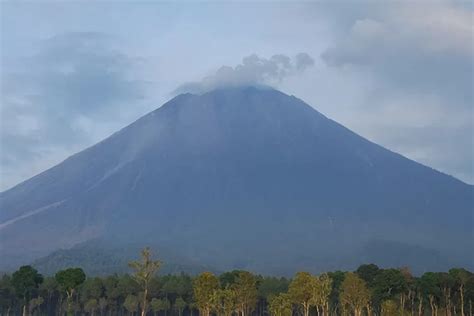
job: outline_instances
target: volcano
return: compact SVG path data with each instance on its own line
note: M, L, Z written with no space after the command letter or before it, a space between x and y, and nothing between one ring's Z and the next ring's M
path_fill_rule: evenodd
M239 268L266 274L290 274L298 270L318 271L353 268L362 263L372 262L380 265L409 266L415 271L443 269L458 265L472 269L474 187L450 176L413 161L373 143L326 117L299 99L270 88L240 87L219 89L202 94L182 94L97 144L74 155L52 168L0 194L0 268L6 269L47 256L60 249L71 251L86 244L126 248L130 244L150 245L171 251L181 258L220 270Z

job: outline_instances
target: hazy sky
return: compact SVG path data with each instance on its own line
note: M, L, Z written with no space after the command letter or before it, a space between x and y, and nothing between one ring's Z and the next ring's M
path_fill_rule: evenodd
M6 189L54 165L74 153L100 140L166 101L178 90L204 90L223 84L258 83L271 84L284 92L299 97L321 112L367 138L403 155L470 183L474 183L473 106L473 6L468 2L433 1L381 2L342 1L320 2L235 2L231 3L191 2L168 3L111 1L93 2L1 1L1 45L0 190Z

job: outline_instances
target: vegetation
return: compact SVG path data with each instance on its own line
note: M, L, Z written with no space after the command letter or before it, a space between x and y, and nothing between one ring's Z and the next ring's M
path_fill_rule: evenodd
M130 262L134 274L114 275L103 277L86 277L81 268L72 268L58 271L54 277L44 277L30 266L23 266L11 275L5 274L0 280L0 315L117 315L180 316L251 316L286 316L375 315L460 316L473 315L474 287L474 274L464 269L458 268L445 272L427 272L418 277L411 275L408 269L382 269L373 264L362 265L353 272L336 271L315 275L305 272L299 272L291 279L259 276L246 271L231 271L216 275L210 272L205 272L193 277L187 274L156 276L161 263L152 259L149 249L142 251L142 260Z
M152 260L151 253L149 248L145 248L141 253L142 257L142 261L133 261L128 264L134 271L133 277L140 286L143 291L142 296L141 312L141 316L145 316L147 310L147 306L149 285L152 278L157 272L161 265L161 262Z

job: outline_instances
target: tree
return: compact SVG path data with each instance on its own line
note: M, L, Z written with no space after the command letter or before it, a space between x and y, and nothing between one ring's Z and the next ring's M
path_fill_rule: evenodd
M197 277L195 279L193 283L194 298L202 316L209 316L211 312L212 306L212 300L214 292L219 288L219 280L215 275L210 272L203 272Z
M258 283L258 292L260 297L267 299L271 296L274 296L287 291L289 286L290 281L285 278L267 277L263 277Z
M225 272L220 275L219 276L219 282L223 289L233 285L236 281L238 278L240 273L244 271L240 270L232 270L234 271L226 272Z
M81 302L85 305L90 304L95 300L96 305L95 309L89 312L93 315L98 307L98 300L103 296L104 290L103 284L101 279L96 277L97 278L90 278L86 279L84 283L81 286L79 291L80 293Z
M174 307L178 312L178 316L182 316L183 312L187 305L187 304L183 298L181 297L179 297L175 300Z
M269 299L269 306L268 308L272 316L291 316L292 314L292 308L291 299L288 293L280 293L280 294L271 296Z
M385 300L381 305L381 315L388 316L398 316L398 311L396 302L393 300Z
M98 303L100 311L101 316L103 316L108 305L107 299L105 297L101 297L98 301Z
M294 303L303 308L303 315L308 316L310 308L312 304L313 294L315 286L315 279L310 273L306 272L298 272L290 284L288 292L293 303Z
M327 273L328 275L332 280L332 288L331 293L329 297L329 302L332 307L332 314L340 314L339 307L340 309L340 304L339 300L340 294L340 288L345 278L345 273L341 271L334 271L336 272L331 272Z
M156 316L160 311L164 311L166 316L167 311L170 309L171 305L168 299L164 298L165 299L161 299L153 298L150 304L153 311Z
M403 316L405 309L406 301L409 300L410 304L410 311L411 315L414 315L415 305L416 294L416 290L415 279L411 273L408 267L404 267L399 269L405 281L404 291L400 292L400 308L401 316Z
M97 310L99 305L97 300L94 298L92 298L88 300L87 301L84 305L84 310L92 316L94 316L95 311Z
M439 286L439 274L431 272L425 272L421 277L419 281L419 285L424 297L427 297L430 305L431 311L432 316L438 315L438 306L441 294L441 290Z
M471 278L471 273L468 271L464 269L460 268L449 269L449 274L453 277L454 281L455 282L459 292L460 298L460 306L461 316L465 315L464 309L465 301L464 303L465 289L467 283L468 283L470 276Z
M84 271L80 268L67 268L69 269L62 270L56 273L55 278L62 290L66 292L67 298L67 305L68 313L72 312L72 299L75 292L78 286L84 282L86 278Z
M29 305L29 311L30 315L33 315L35 311L35 309L39 308L44 302L44 299L40 296L36 297L38 298L34 298L30 300Z
M340 299L342 306L349 306L354 312L356 316L361 316L363 308L367 305L370 299L370 294L368 289L364 280L363 280L354 273L348 272L344 280L341 285Z
M43 275L39 274L37 270L32 267L28 265L20 267L17 271L13 273L11 283L14 288L16 292L23 300L23 315L26 316L27 312L27 305L33 293L43 281Z
M151 252L148 247L141 251L142 261L133 261L128 264L135 271L133 276L136 281L141 287L143 291L143 295L141 307L142 307L141 315L145 316L147 309L148 286L151 279L157 272L161 265L161 261L152 260L151 256Z
M155 316L157 316L159 312L163 310L163 305L161 299L155 298L153 298L150 303L151 308Z
M455 281L454 277L450 274L441 272L442 273L438 273L439 286L441 290L442 298L443 302L444 300L444 305L447 316L451 314L452 306L452 300L453 290L455 287Z
M369 288L371 288L375 279L379 273L381 271L377 265L373 264L362 264L364 265L360 265L356 271L356 273L360 278L364 280Z
M236 292L228 286L224 289L218 289L214 291L211 297L211 304L212 308L216 313L218 315L231 316L233 312L237 309L236 298Z
M399 269L385 269L380 271L374 279L372 284L373 284L374 301L378 304L385 300L394 299L398 295L406 291L407 287L407 281L405 277Z
M138 296L132 295L131 294L127 296L123 305L125 308L132 316L138 311L139 301L137 297Z
M60 299L59 290L59 286L57 282L54 277L47 277L39 287L39 291L41 296L46 299L45 300L46 310L46 314L49 315L53 314L54 309L53 308L59 300Z
M16 302L17 298L15 294L15 290L11 283L11 277L8 275L4 275L0 280L0 310L2 315L9 315Z
M164 298L163 300L162 298L163 309L165 313L165 316L166 316L168 311L170 310L171 306L171 305L170 301L166 298Z
M243 316L250 312L255 306L257 302L257 294L256 279L250 272L244 271L239 272L236 280L232 287L235 293L236 303L238 312Z
M465 294L466 308L469 310L468 315L474 315L474 288L474 276L471 272L469 275L470 275L466 283L465 288Z
M312 305L316 306L318 316L322 313L324 316L328 315L329 311L329 297L331 293L332 289L332 280L327 274L323 274L318 277L314 277L314 282L313 287L314 285L312 300Z

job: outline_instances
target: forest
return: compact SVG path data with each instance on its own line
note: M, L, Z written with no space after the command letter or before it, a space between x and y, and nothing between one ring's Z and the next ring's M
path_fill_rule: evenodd
M420 276L413 276L407 268L393 268L383 269L374 264L363 264L354 271L335 271L314 275L307 272L298 272L291 278L255 275L247 271L236 270L219 274L204 272L195 276L182 273L175 275L158 275L162 262L153 258L149 248L144 248L140 260L129 262L130 274L114 275L103 277L88 277L81 268L69 268L59 271L53 276L46 277L31 266L23 266L11 274L4 274L0 280L0 315L86 315L95 316L115 315L168 316L273 316L388 315L447 315L473 315L474 287L474 274L462 268L454 268L446 272L427 272Z

